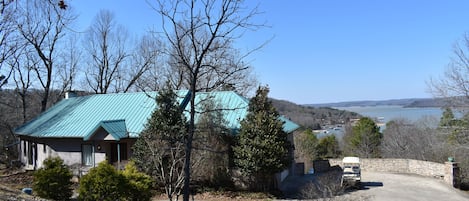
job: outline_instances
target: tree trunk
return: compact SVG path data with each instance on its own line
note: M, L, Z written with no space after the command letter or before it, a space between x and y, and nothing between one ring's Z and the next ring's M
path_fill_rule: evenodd
M196 91L195 93L196 83L192 80L191 87L191 97L190 104L191 108L190 113L190 118L189 123L188 134L185 145L186 153L185 152L184 174L184 181L183 196L183 200L185 201L189 201L190 197L190 169L191 163L190 158L191 160L192 145L193 137L195 129L195 101Z

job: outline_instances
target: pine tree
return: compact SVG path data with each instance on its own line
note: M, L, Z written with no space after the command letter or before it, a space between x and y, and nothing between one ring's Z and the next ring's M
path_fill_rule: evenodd
M283 129L283 123L279 118L279 114L273 106L267 95L270 90L266 87L259 87L254 98L250 100L247 117L241 121L241 125L238 144L234 147L235 162L236 166L246 175L254 179L254 185L259 188L255 190L267 190L271 187L273 175L285 169L291 162L289 154L289 150L290 144L287 138L287 134Z
M455 117L453 112L451 108L450 107L446 107L440 119L439 127L448 127L453 126L453 125L455 121Z
M366 117L360 119L355 126L352 127L351 133L346 133L346 136L343 136L347 147L347 151L349 155L354 155L365 158L378 157L380 156L380 147L382 139L382 134L380 131L380 129L372 119Z
M156 99L157 103L157 107L148 121L144 130L136 141L133 147L133 157L138 167L155 179L157 183L165 186L166 194L170 200L181 193L184 179L183 167L185 159L184 143L186 132L186 119L183 114L183 110L177 102L177 96L168 84L165 89L160 92Z
M319 141L316 147L315 147L318 153L318 158L323 159L331 158L335 158L339 157L340 150L339 149L339 143L336 138L335 135L330 135L319 139Z

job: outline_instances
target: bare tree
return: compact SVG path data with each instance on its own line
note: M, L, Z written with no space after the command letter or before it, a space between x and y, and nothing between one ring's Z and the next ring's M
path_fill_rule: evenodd
M19 6L15 16L16 20L15 25L18 32L21 37L35 52L40 61L33 69L39 82L43 89L43 93L41 103L41 111L45 111L48 106L51 90L53 86L53 81L55 73L57 69L56 62L59 50L59 43L65 34L65 29L74 19L71 12L60 8L55 1L49 0L44 1L36 0L34 1L27 1L17 4Z
M162 85L161 72L161 67L157 64L159 64L159 58L162 53L163 47L162 43L153 35L146 35L141 37L131 55L131 59L130 68L126 74L127 75L126 82L126 87L124 88L124 92L131 90L131 86L144 91L149 90L156 91L158 87Z
M209 92L215 90L230 90L234 91L246 97L258 84L257 80L252 71L252 68L243 63L222 63L216 59L211 61L207 61L207 63L211 63L214 67L207 68L200 72L200 75L198 83L196 87L199 91ZM174 88L181 89L185 89L190 88L190 83L191 73L187 71L185 67L180 62L177 57L171 56L169 59L168 65L166 73L168 78L173 85ZM229 62L235 61L237 57L235 51L230 55L233 58L224 58L220 60L226 59ZM232 71L234 66L245 66L246 68L236 72L228 73ZM216 58L219 55L215 55Z
M428 118L424 118L416 122L412 122L406 119L395 119L387 123L386 128L383 134L383 139L381 147L383 157L392 158L406 158L420 160L425 160L439 162L443 161L446 153L444 149L445 141L439 134L434 125L436 125L436 120Z
M13 19L15 7L13 4L12 6L13 0L5 0L0 2L0 70L1 70L4 62L11 55L15 52L17 47L15 44L16 41L13 34L14 30L14 23ZM8 78L12 75L13 69L9 68L4 72L0 71L0 88L8 82Z
M449 98L450 101L449 106L467 106L469 102L469 33L466 33L461 40L456 43L453 47L453 56L444 73L442 77L436 78L431 78L428 82L429 89L436 97L440 97Z
M86 49L89 56L89 66L86 77L86 81L88 85L95 93L124 92L143 90L147 89L152 82L141 79L152 79L150 70L157 69L157 58L161 51L160 42L152 35L142 36L133 48L128 47L132 45L129 42L127 29L116 22L113 13L107 10L101 10L95 18L94 22L89 29L85 39L86 43Z
M27 116L28 112L27 101L29 101L28 97L30 88L34 82L34 67L40 62L36 57L35 59L33 52L28 50L27 48L23 48L21 51L17 51L16 54L12 55L8 62L9 66L14 69L13 78L15 82L16 86L16 91L19 96L21 101L22 117L21 123L25 123L28 119Z
M254 17L259 14L257 7L253 9L248 9L243 5L243 1L233 0L224 0L220 1L212 0L201 1L195 0L183 0L169 1L157 0L154 8L162 17L162 28L169 47L167 53L174 63L175 61L178 67L182 67L185 75L181 76L188 87L190 91L190 110L189 129L185 144L186 157L184 170L185 174L184 187L184 200L188 201L190 193L189 187L190 181L190 165L193 137L195 129L195 116L196 112L195 101L195 95L197 91L204 91L213 90L228 84L237 84L235 83L228 83L233 76L249 69L251 67L243 61L245 56L239 54L233 43L240 38L246 30L254 30L263 26L252 23ZM203 80L208 77L212 80L207 84L203 84Z
M449 102L447 102L447 107L458 110L466 117L468 116L469 108L469 33L465 33L461 39L454 44L453 49L453 56L444 73L441 77L435 78L431 78L428 82L429 90L437 97L442 97ZM452 151L452 155L458 158L459 162L461 164L461 175L463 185L469 186L469 179L466 179L469 174L467 150L469 149L469 124L467 118L463 118L462 121L458 120L461 124L449 126L439 130L442 134L447 136L446 140L448 141L448 149Z
M295 156L296 160L305 162L305 168L309 169L312 165L312 161L317 159L318 157L318 153L317 149L318 141L316 134L310 129L307 129L294 135L295 152Z
M76 35L71 35L68 40L64 46L64 50L60 55L58 59L58 64L60 67L57 72L57 76L59 85L55 87L60 88L61 93L57 95L62 97L64 92L73 90L74 83L77 82L77 77L80 70L81 70L79 65L80 63L80 59L83 55L80 48L77 46L78 38Z
M96 93L108 93L109 88L114 88L115 92L119 91L116 81L120 80L121 70L125 64L125 60L129 55L126 49L128 35L126 29L122 26L116 24L114 14L107 10L101 10L96 16L93 23L88 30L87 37L85 38L86 44L86 49L90 57L89 66L86 77L87 82L90 88Z
M217 188L232 187L231 172L232 156L233 136L227 126L227 123L224 117L222 107L223 106L212 100L207 100L202 105L205 112L199 116L197 124L197 130L194 136L194 147L192 160L192 171L191 173L196 181L204 183Z

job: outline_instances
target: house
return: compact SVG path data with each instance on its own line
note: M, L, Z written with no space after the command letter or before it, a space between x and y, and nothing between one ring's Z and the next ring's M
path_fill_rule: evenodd
M129 159L132 154L131 148L139 134L143 131L147 121L156 107L155 97L157 96L157 92L140 92L134 93L100 94L84 96L76 96L68 93L65 98L29 122L19 127L15 131L20 140L19 146L20 160L25 165L25 169L33 169L42 168L45 158L57 156L63 159L66 166L93 167L102 161L107 160L111 163L118 164ZM223 113L229 129L235 134L240 126L240 120L246 116L249 100L232 91L222 91L218 92L197 92L196 97L197 106L201 107L201 103L210 98L218 105ZM188 90L180 90L176 92L179 104L187 110ZM284 129L288 134L300 127L286 118L281 117L284 122Z

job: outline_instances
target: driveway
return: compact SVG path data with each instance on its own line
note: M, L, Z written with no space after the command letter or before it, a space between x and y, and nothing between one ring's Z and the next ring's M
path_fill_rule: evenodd
M441 180L412 174L400 174L386 173L366 172L362 172L362 179L363 185L362 189L344 195L344 197L357 198L355 197L368 198L365 200L382 201L421 201L434 200L457 201L469 201L469 194L466 192L460 191L449 186Z
M362 177L363 187L359 190L350 191L336 200L359 200L382 201L421 201L434 200L457 201L469 201L469 193L458 190L450 187L441 180L417 175L409 174L377 173L378 172L362 172ZM282 185L283 190L286 194L286 198L298 198L295 196L299 189L308 182L315 179L313 175L306 175L301 177L297 176L289 177Z

